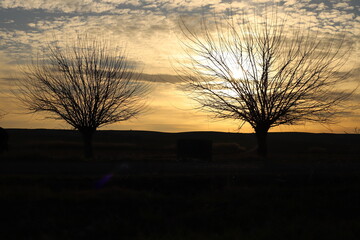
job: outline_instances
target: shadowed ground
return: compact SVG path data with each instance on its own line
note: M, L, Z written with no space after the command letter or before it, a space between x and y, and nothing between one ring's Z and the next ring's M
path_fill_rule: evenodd
M72 131L10 130L10 151L4 155L0 165L0 220L2 224L0 231L0 239L198 239L360 239L360 174L358 145L359 135L273 134L272 138L273 150L269 153L274 163L266 169L261 160L252 154L253 142L252 135L213 133L193 133L192 137L208 138L214 141L214 162L193 161L184 163L176 161L175 140L185 135L141 132L100 132L95 141L97 157L93 162L82 160L77 137Z

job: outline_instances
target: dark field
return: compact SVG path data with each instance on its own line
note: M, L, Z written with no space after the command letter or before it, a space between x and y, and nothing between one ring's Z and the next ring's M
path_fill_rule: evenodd
M99 131L94 140L95 160L86 162L82 157L81 138L76 132L59 130L9 130L9 152L1 155L0 170L0 191L1 215L0 239L360 239L360 135L336 134L274 133L269 135L269 166L265 167L262 160L255 155L255 137L251 134L238 134L207 132L189 133L166 133L131 131ZM176 156L176 140L185 138L209 139L213 141L213 162L207 162L195 159L188 162L178 162Z

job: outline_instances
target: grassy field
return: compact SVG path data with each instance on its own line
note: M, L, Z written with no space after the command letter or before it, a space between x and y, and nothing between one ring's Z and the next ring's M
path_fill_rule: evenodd
M271 166L266 168L254 154L255 138L250 134L206 133L191 133L171 134L151 132L121 131L104 131L97 134L95 141L96 160L90 162L82 159L80 137L72 131L28 130L10 130L10 151L2 156L0 175L0 239L7 239L293 239L360 239L360 198L359 135L337 135L294 133L278 133L269 135ZM182 138L213 139L213 163L195 162L182 163L176 161L176 140Z

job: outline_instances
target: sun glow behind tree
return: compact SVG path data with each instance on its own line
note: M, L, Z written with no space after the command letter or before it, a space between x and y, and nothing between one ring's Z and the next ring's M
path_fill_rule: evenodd
M351 95L351 91L338 89L349 77L349 72L342 69L348 58L351 50L351 43L346 42L346 37L331 36L332 38L321 38L308 29L298 26L288 26L285 19L278 17L277 13L265 9L262 15L254 13L254 16L248 15L218 17L214 16L209 20L204 16L199 29L190 29L183 20L180 24L184 38L182 42L187 54L189 64L182 66L181 71L184 82L184 90L189 92L194 100L199 104L199 108L212 113L214 117L224 119L238 119L240 127L245 123L250 124L258 137L259 153L265 156L267 151L266 146L266 137L269 129L276 126L297 124L309 121L313 122L330 123L335 114L343 112L342 108L345 100Z

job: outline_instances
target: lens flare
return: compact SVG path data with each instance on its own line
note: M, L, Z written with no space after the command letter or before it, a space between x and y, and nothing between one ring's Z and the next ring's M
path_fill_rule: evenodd
M113 173L110 173L106 175L98 181L96 183L95 187L98 189L103 187L106 183L110 181L110 180L113 176Z

